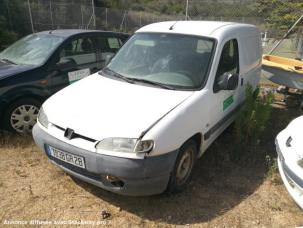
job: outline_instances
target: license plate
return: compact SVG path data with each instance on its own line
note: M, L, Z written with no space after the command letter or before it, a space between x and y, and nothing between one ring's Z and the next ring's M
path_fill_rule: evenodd
M50 155L60 160L73 165L81 168L85 168L85 164L84 157L76 155L66 152L59 150L50 146L49 147L49 151Z

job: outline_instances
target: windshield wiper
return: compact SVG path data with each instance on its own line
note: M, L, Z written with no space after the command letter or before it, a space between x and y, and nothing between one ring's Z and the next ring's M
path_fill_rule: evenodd
M129 83L133 83L132 84L134 83L133 80L118 73L114 71L107 67L106 67L102 69L100 73L99 71L99 75L101 72L107 71L111 75L118 78L123 80Z
M4 62L12 64L17 65L16 63L8 59L4 58L2 59L1 60L1 61L5 61Z
M154 85L159 87L171 90L175 90L175 88L171 86L157 82L144 79L136 78L129 78L133 81L138 82L142 82L148 84Z
M121 79L129 83L140 82L157 86L163 88L171 90L175 90L175 88L168 85L167 85L153 81L145 80L147 79L134 78L126 77L114 71L107 67L105 67L101 72L107 71L111 75ZM100 72L99 73L100 75Z

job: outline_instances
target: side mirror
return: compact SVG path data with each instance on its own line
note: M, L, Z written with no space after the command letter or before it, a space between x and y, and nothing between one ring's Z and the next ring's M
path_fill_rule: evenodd
M56 68L59 70L63 70L76 68L77 67L77 63L71 58L63 58L65 59L61 59L59 63L58 61L56 64Z
M239 78L238 74L234 74L227 72L225 73L218 78L216 89L217 87L217 91L222 90L233 90L237 88L238 84Z

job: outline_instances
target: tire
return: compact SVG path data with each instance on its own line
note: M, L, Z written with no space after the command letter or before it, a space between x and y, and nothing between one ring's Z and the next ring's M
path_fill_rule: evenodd
M175 193L183 191L187 185L191 180L192 175L192 171L196 161L198 152L198 148L197 144L194 140L190 140L185 143L182 146L179 151L170 179L168 184L167 191L169 193ZM188 159L189 163L188 165L186 161Z
M30 133L36 121L38 114L39 109L41 105L41 102L35 99L31 98L23 98L14 102L8 106L4 115L4 123L3 123L5 130L7 130L11 132L24 134L25 133Z

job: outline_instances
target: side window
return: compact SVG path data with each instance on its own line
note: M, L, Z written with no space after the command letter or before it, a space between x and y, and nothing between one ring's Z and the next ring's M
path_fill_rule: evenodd
M108 38L108 42L109 46L110 49L114 49L118 50L121 46L121 41L117 38Z
M113 56L119 49L122 45L122 41L119 38L115 37L101 37L99 40L101 48L102 58L103 62L104 61L109 58Z
M238 44L236 39L233 39L225 43L224 47L223 47L219 63L216 75L216 83L218 79L218 78L227 72L232 73L239 73L239 61Z
M79 38L72 40L65 45L63 49L60 53L60 58L59 62L61 62L67 59L72 59L78 65L93 63L97 61L96 52L96 44L95 39L88 37L84 37L86 38Z

